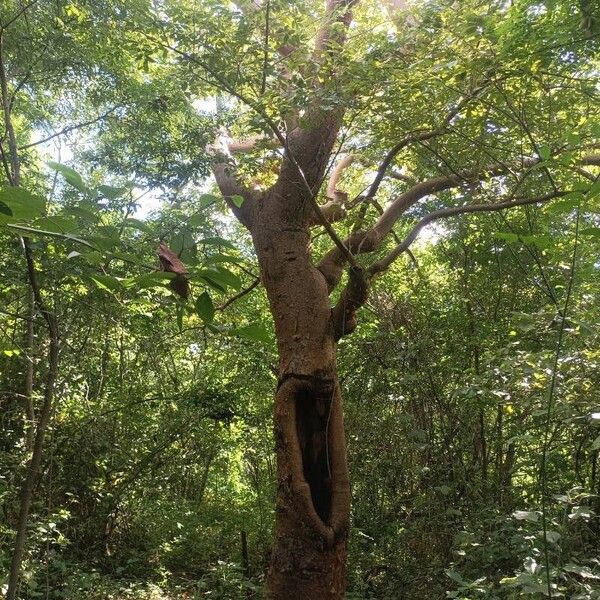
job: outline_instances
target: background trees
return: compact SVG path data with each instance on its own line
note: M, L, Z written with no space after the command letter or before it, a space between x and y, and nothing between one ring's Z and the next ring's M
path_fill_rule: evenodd
M248 235L233 222L222 198L206 179L214 160L206 148L224 127L232 138L271 137L265 115L286 131L314 98L315 78L321 78L317 99L324 111L345 108L345 120L331 160L332 186L317 198L324 210L344 203L349 216L334 225L340 239L373 226L390 201L434 180L365 264L383 259L427 215L441 210L570 192L554 202L490 214L464 215L440 221L411 248L415 259L396 261L374 287L353 336L341 340L340 375L345 402L353 501L348 595L367 598L518 597L547 594L549 563L551 594L592 599L597 592L598 396L597 252L598 18L591 3L557 2L429 2L409 9L359 5L343 51L329 51L320 67L311 59L312 41L322 21L322 7L308 3L223 6L217 3L13 2L2 8L2 63L6 76L1 213L2 273L1 342L3 573L8 573L19 506L18 491L26 474L49 368L50 332L35 301L19 236L28 237L43 301L58 321L61 355L53 410L33 498L18 597L76 598L191 594L241 598L258 592L270 542L275 480L271 434L271 389L276 383L273 333L262 288L234 299L255 283L258 272ZM265 188L274 182L281 151L268 140L235 158L242 181ZM169 275L155 272L158 240L165 240L188 267L193 295L186 303L169 290ZM22 194L7 189L14 170L8 124L14 128ZM314 257L328 256L332 240L317 227L312 240ZM76 167L45 166L48 159Z

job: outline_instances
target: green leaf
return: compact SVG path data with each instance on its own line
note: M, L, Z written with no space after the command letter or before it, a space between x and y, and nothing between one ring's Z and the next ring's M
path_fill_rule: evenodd
M119 290L122 288L121 282L116 278L111 276L100 274L95 274L89 278L95 283L97 287L105 291L112 292Z
M193 274L192 278L199 278L218 290L220 291L224 291L229 287L233 288L237 290L241 287L241 280L232 272L222 267L217 266L209 269L203 269Z
M599 180L592 184L592 185L587 191L586 195L588 199L589 199L593 198L599 194L600 194L600 178Z
M555 531L551 530L547 530L546 533L546 539L551 543L558 543L561 537L561 534ZM538 532L538 536L543 539L543 531L539 531L541 532Z
M234 195L230 197L232 202L238 209L242 206L244 202L244 198L242 196L238 195Z
M568 572L574 573L586 579L593 579L597 580L600 579L600 576L595 574L591 571L589 567L585 566L577 565L571 562L564 566L563 569Z
M15 187L5 186L0 189L0 202L9 209L10 215L4 212L7 216L6 222L29 220L42 216L46 210L46 203L44 198L19 187Z
M547 145L541 145L539 149L539 155L542 160L545 161L549 160L551 155L551 150L549 146Z
M552 246L552 240L547 236L541 235L525 235L521 236L521 239L524 243L533 245L540 249L544 249L548 248Z
M590 447L590 450L593 451L600 450L600 434L592 443Z
M227 263L236 264L243 263L244 259L240 257L237 257L220 253L216 253L207 257L204 261L205 264L217 264Z
M84 194L88 194L89 191L80 174L72 168L66 165L52 161L46 163L53 169L61 174L68 183L79 191Z
M3 355L10 358L11 357L18 357L21 353L22 352L18 349L3 349L2 352Z
M198 203L202 209L210 205L219 201L219 197L216 196L211 194L203 194L199 197L198 202Z
M446 575L451 579L463 587L466 583L459 573L458 573L450 569L445 571Z
M97 266L101 265L105 260L105 255L98 251L91 251L89 252L81 253L81 257L87 261L90 265Z
M197 299L195 305L195 309L197 314L203 321L208 323L212 322L214 318L215 310L212 300L210 296L207 292L203 292Z
M573 211L580 203L583 198L582 193L577 192L566 197L561 199L550 203L545 207L545 212L552 214L558 214L567 213Z
M589 236L595 238L600 239L600 227L592 227L581 230L581 235Z
M148 233L152 232L152 228L145 222L141 220L135 218L129 217L123 221L123 227L131 228Z
M267 343L271 343L271 337L266 329L262 325L258 324L253 324L232 330L232 334L246 339Z
M108 199L113 200L121 196L130 191L130 187L117 187L106 185L99 185L97 190L101 195Z
M178 330L181 333L183 330L183 319L184 309L183 305L179 304L177 304L176 309L176 315Z
M66 234L74 232L78 230L78 226L74 219L67 216L53 216L51 217L44 217L35 220L34 225L37 228L51 232L64 233Z
M154 272L146 273L133 279L132 285L140 289L162 286L169 280L174 278L177 274L163 271L158 271Z
M514 323L517 328L526 333L535 329L536 325L536 321L534 316L526 313L517 312L513 313L514 317Z
M84 208L80 206L72 206L63 208L60 214L67 216L73 216L78 218L88 223L97 223L100 219L100 215L95 213L91 210Z
M143 262L139 258L138 256L133 254L117 251L113 251L108 254L109 257L121 260L127 263L143 266Z

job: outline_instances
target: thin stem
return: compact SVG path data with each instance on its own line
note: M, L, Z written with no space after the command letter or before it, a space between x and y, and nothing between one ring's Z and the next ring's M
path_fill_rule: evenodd
M558 365L561 354L568 309L570 304L575 276L575 270L578 246L580 218L580 207L578 205L575 226L575 233L568 285L559 328L548 395L546 410L540 470L541 495L542 507L542 524L544 551L543 549L546 574L547 594L549 599L553 598L552 591L547 533L547 455L551 437L550 435L552 411L554 405L556 384L558 371Z

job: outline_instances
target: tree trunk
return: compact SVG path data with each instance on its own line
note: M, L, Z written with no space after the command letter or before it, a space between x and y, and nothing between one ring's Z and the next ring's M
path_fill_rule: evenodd
M35 412L33 400L34 370L34 329L35 307L35 300L33 292L30 289L28 304L28 318L25 337L26 365L25 388L24 396L26 420L25 427L25 431L26 449L28 453L32 451L34 446L35 428Z
M345 586L346 541L348 528L350 495L340 391L336 371L336 339L326 280L310 259L310 234L307 226L291 207L299 205L274 191L259 200L252 234L261 269L261 276L274 318L279 354L279 380L275 400L275 428L278 480L275 536L267 585L269 596L276 600L343 598Z
M21 489L19 514L6 595L6 600L15 600L20 576L30 511L44 450L44 438L52 415L54 395L59 363L59 336L58 323L55 315L48 310L41 295L37 281L37 275L28 241L23 241L27 263L30 285L38 309L44 318L49 329L48 368L45 385L44 396L39 415L31 457Z

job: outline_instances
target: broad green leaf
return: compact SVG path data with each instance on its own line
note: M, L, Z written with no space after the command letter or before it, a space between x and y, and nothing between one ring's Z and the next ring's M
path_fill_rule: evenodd
M224 268L219 266L209 269L203 269L193 274L192 279L197 277L209 283L212 287L216 287L219 291L225 291L229 286L237 290L241 287L241 280L236 275Z
M571 562L567 564L562 568L567 572L574 573L585 579L589 579L600 580L600 575L593 573L589 567L575 564Z
M521 239L524 243L529 244L541 249L545 249L551 247L552 243L551 239L547 236L537 234L539 235L525 235L521 236Z
M593 184L587 191L586 198L591 199L599 195L600 193L600 179L593 183Z
M592 443L590 447L590 450L593 451L600 450L600 434Z
M230 197L232 202L238 209L242 206L244 202L244 198L242 196L238 195L234 195Z
M197 227L201 226L205 224L207 220L207 216L201 213L197 213L187 218L186 223L191 227Z
M46 203L43 197L33 194L23 188L6 186L0 189L0 203L6 206L10 210L10 215L3 211L7 216L7 222L26 221L42 216L46 210Z
M211 194L203 194L199 197L198 201L198 205L199 204L201 208L207 207L208 206L219 201L219 197L216 196Z
M569 195L570 196L548 203L545 208L545 212L553 214L559 214L571 212L579 205L583 197L579 192Z
M112 200L122 196L131 189L127 187L117 187L106 185L100 185L97 189L98 192L106 198Z
M80 206L72 206L68 207L64 207L59 214L67 216L73 216L78 218L88 223L97 223L100 219L100 215L87 208Z
M66 165L52 161L48 162L48 164L51 168L60 173L68 183L82 193L87 194L89 191L80 174L72 168Z
M141 220L135 218L129 217L123 221L124 227L136 229L148 233L152 231L152 228L145 222Z
M93 251L82 253L81 257L87 261L90 265L98 266L105 262L105 256L102 252L91 250Z
M549 160L549 159L551 155L551 151L550 147L546 145L543 145L539 147L539 155L542 160L545 161Z
M45 217L36 219L33 225L37 228L51 232L64 233L73 233L78 230L78 226L74 219L66 216L62 216Z
M224 263L238 264L244 262L243 258L233 256L220 253L216 253L209 256L203 261L206 264L216 264L216 265Z
M455 571L449 569L445 571L446 575L451 579L457 583L462 586L466 585L467 582L460 576L460 574Z
M600 239L600 227L593 227L589 228L586 228L581 231L581 235L593 237L597 239Z
M212 322L214 318L215 310L212 300L210 296L207 292L203 292L203 293L199 295L195 303L195 308L196 312L204 322Z
M258 324L252 324L247 326L239 328L234 329L231 333L236 336L251 340L266 343L271 343L271 337L266 329L262 325Z
M177 304L176 307L176 316L178 329L180 333L183 331L183 322L184 308L181 304Z
M534 330L536 325L536 321L534 316L526 313L515 312L514 315L514 323L517 328L524 332L528 332Z
M561 536L561 534L555 531L550 530L546 530L546 539L551 543L556 543L560 540ZM538 536L543 539L543 531L539 531Z
M118 251L115 251L108 253L109 257L121 260L128 263L138 265L143 265L142 261L140 261L139 257L135 255Z
M122 285L120 281L116 278L108 275L100 274L96 274L89 277L97 286L97 287L106 291L113 292L121 289Z
M140 289L162 286L168 281L176 276L174 273L162 271L157 271L155 272L146 273L137 277L132 280L132 285Z

